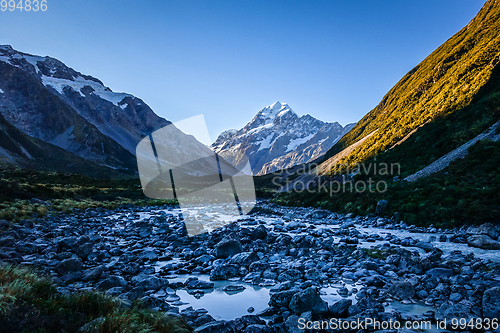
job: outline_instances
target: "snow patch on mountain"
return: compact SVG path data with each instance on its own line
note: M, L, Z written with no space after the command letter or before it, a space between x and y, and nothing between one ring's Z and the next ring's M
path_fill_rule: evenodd
M85 97L85 95L82 91L83 88L89 86L93 89L92 94L96 94L101 98L110 102L119 107L119 103L126 97L133 97L132 95L124 93L117 93L113 92L108 88L94 81L86 79L80 76L76 77L74 80L70 80L46 76L42 74L42 81L45 86L50 86L63 96L65 87L70 87L77 92L79 92L82 97Z
M295 149L297 147L301 144L305 143L309 140L315 136L315 133L312 133L305 137L292 140L290 142L287 146L286 151L288 152Z
M327 123L319 120L309 115L299 116L286 104L278 101L260 110L253 119L240 130L231 130L223 132L212 145L211 148L225 159L238 167L244 161L243 156L248 156L252 169L253 174L259 174L271 172L281 169L287 168L300 163L305 163L317 158L326 153L345 133L347 129L336 123Z

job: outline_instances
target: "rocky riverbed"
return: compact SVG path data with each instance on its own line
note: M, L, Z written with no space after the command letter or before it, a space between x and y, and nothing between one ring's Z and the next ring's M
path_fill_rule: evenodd
M150 307L175 316L182 316L199 332L300 332L298 320L320 321L341 318L346 321L369 317L379 321L438 320L457 318L500 318L500 248L498 228L489 224L452 230L408 226L395 218L359 217L303 208L287 208L262 202L252 215L244 217L226 215L210 207L193 207L189 213L196 215L209 232L193 237L187 236L180 210L172 207L122 207L113 211L105 210L76 211L72 214L48 216L42 219L26 220L12 226L0 221L0 259L5 262L34 266L52 276L60 291L98 290L117 297L127 306L137 299Z

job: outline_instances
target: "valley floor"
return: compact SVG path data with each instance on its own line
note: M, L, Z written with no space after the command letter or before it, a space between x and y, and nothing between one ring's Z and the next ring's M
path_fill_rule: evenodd
M173 206L150 207L124 206L112 210L90 209L69 214L52 214L14 224L3 223L0 238L0 257L3 262L29 268L50 278L60 295L78 295L96 291L120 301L122 311L142 311L139 307L146 307L167 318L182 318L198 332L299 332L300 319L314 322L341 318L347 320L370 318L381 321L430 320L433 324L446 318L451 330L452 318L500 318L500 245L497 241L498 229L491 225L443 230L431 227L421 228L380 217L354 217L350 214L336 214L325 210L280 207L262 200L251 216L241 218L224 214L224 207L192 207L189 212L198 218L210 232L194 237L187 236L179 209ZM57 325L41 318L37 323L26 322L16 309L16 302L5 297L4 286L0 308L5 316L1 321L19 329L35 330L36 324L51 333ZM109 316L105 313L89 315L82 311L80 326L92 320L86 327L102 327ZM174 332L182 326L171 327L165 332ZM3 274L2 286L7 285Z

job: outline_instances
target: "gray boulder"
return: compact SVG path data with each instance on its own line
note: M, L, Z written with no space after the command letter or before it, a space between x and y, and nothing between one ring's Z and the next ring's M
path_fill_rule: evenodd
M495 287L488 289L484 292L482 300L482 310L484 318L500 318L500 287Z
M228 257L236 254L242 252L242 247L241 243L237 240L233 239L225 239L221 241L215 246L216 253L216 257L219 258L226 258Z
M132 278L132 282L139 287L140 287L146 291L149 290L157 291L159 289L163 286L167 284L167 281L150 275L144 275L140 274L142 275L135 276Z
M64 260L55 266L55 270L58 274L63 275L68 274L66 273L81 271L82 269L82 263L81 259L77 258L70 258Z
M118 276L111 276L97 284L97 289L103 291L110 289L114 287L126 287L128 284L126 280L122 277Z
M480 225L477 230L478 233L481 234L486 235L495 240L498 238L498 233L497 229L493 224L489 223L485 223L485 224Z
M348 299L342 299L338 301L329 306L328 311L331 316L335 318L344 318L348 316L348 310L349 308L352 304L352 300Z
M94 281L98 279L100 277L104 270L102 266L99 266L94 268L88 269L83 271L82 280L83 281Z
M415 289L411 283L407 281L396 283L395 283L388 289L388 293L394 297L395 298L401 300L406 299L406 300L410 299L414 296L415 292Z
M304 312L310 311L314 314L322 314L327 312L328 310L327 304L321 298L317 290L313 287L309 287L303 291L297 293L291 298L289 306L291 310L295 313L300 314Z
M189 289L209 289L214 288L214 283L212 282L201 280L193 280L186 284L186 288Z
M241 266L248 266L252 263L259 260L259 257L253 252L242 252L237 254L236 254L230 259L229 263L234 264Z
M230 278L238 276L238 271L239 267L237 265L231 264L221 264L223 265L218 265L213 268L210 273L210 280L226 280Z
M488 236L486 235L472 235L467 238L467 243L470 247L474 247L489 250L496 250L500 249L500 242L494 240Z
M435 316L437 320L442 320L440 321L446 320L449 324L453 318L460 318L458 319L465 318L467 321L473 318L477 318L477 316L471 313L471 307L472 306L460 303L455 304L443 303L438 309Z
M426 275L433 277L449 277L453 275L454 273L453 269L441 268L434 268L425 272Z
M283 325L283 332L292 333L300 333L304 332L304 330L299 328L300 326L299 319L300 319L298 315L293 314L289 316L288 316Z
M285 290L287 291L276 292L278 293L271 294L269 304L270 307L281 308L287 308L292 298L297 292L297 290Z

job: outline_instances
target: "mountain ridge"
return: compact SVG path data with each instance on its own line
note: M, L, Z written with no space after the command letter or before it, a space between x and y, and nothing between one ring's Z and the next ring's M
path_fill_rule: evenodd
M318 158L344 134L345 130L339 123L327 123L317 119L308 114L299 117L288 104L277 101L257 112L250 122L239 130L230 130L222 132L211 147L217 153L230 162L237 166L241 163L244 155L248 156L254 174L260 175L287 168L300 163L304 163ZM351 124L345 127L350 128Z
M76 71L55 58L38 56L18 51L8 45L1 45L0 50L0 112L8 122L29 136L53 145L86 160L110 169L118 169L129 175L137 175L137 166L135 156L135 149L139 141L150 133L171 123L155 114L142 100L130 94L113 92L98 79Z

